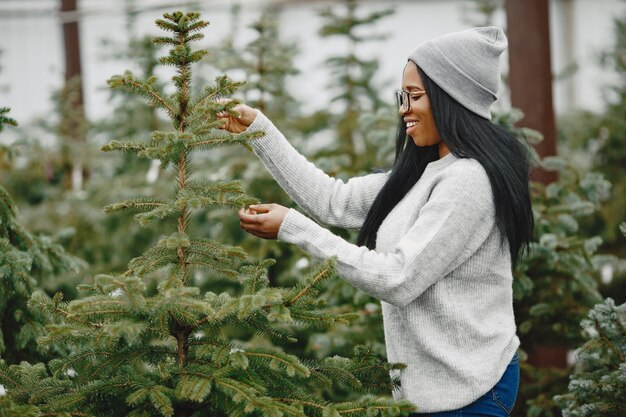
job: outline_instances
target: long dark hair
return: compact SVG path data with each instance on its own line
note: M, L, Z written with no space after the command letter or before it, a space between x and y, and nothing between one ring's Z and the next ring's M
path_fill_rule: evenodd
M418 67L419 73L430 101L435 125L441 139L445 143L452 154L459 158L471 158L479 162L485 170L490 180L495 208L496 223L503 240L508 241L513 266L531 241L534 224L529 188L528 175L530 167L530 157L527 147L502 126L498 126L470 111L453 99L435 83ZM378 230L384 219L418 181L429 163L438 159L438 145L419 147L406 134L406 124L400 116L396 140L396 156L389 178L378 194L368 213L357 240L358 245L374 249Z

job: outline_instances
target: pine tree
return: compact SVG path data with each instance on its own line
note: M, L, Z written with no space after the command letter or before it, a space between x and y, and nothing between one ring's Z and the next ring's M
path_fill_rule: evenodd
M462 9L464 16L464 21L472 26L489 26L493 25L493 17L496 11L503 8L504 4L504 0L471 0L462 3Z
M61 245L49 236L31 234L18 220L17 209L10 194L0 184L0 354L3 361L9 363L17 363L22 360L41 360L44 356L36 349L35 338L43 332L44 319L39 313L28 311L27 302L32 293L54 277L72 270L76 271L84 265L80 260L66 253ZM8 125L17 126L16 121L6 116L9 108L0 108L0 133ZM0 154L9 153L7 146L0 146Z
M547 169L559 172L560 180L545 186L539 183L532 183L533 203L536 224L535 233L527 255L517 267L514 285L516 297L519 301L516 311L520 333L528 336L528 341L540 340L544 343L570 343L579 341L578 324L586 310L601 300L597 287L597 271L592 259L602 241L598 236L587 238L578 234L578 218L590 215L600 207L601 202L607 199L610 191L610 184L601 174L589 173L582 175L562 158L549 156L541 162Z
M566 160L560 157L548 157L541 160L530 146L531 157L545 169L558 172L558 181L547 185L536 182L530 183L535 226L533 237L528 250L515 267L513 284L515 313L521 345L520 349L522 382L513 415L519 416L548 417L559 416L559 410L552 398L566 388L569 369L537 368L526 362L526 350L532 349L534 343L551 344L573 348L581 342L579 323L589 309L602 300L598 289L597 250L602 241L599 237L586 237L579 232L579 221L595 212L609 196L610 184L601 174L590 172L582 174ZM532 145L542 139L539 133L528 129L515 127L522 115L519 111L514 110L507 113L494 114L493 122L507 128L516 136Z
M331 73L332 81L329 86L334 94L328 107L335 105L333 112L328 112L326 126L333 138L332 142L308 154L320 168L331 175L345 179L370 173L376 169L387 168L393 163L393 147L397 118L397 111L393 105L381 98L380 89L373 81L379 66L377 60L363 58L361 48L369 42L385 40L386 34L375 33L376 24L382 19L393 14L393 10L387 9L365 13L357 0L343 0L340 7L335 6L324 9L320 12L324 25L318 30L321 37L346 44L346 53L329 57L325 62ZM330 282L324 294L330 305L339 312L356 310L360 317L349 326L340 326L328 331L304 335L308 338L307 351L319 358L331 354L347 355L353 343L365 345L382 356L385 352L382 313L379 301L358 290L343 280ZM351 241L356 241L356 232L332 227L333 232ZM388 97L392 98L390 87ZM338 398L345 394L338 393Z
M302 149L311 133L328 126L329 113L322 111L307 115L301 113L298 104L285 87L287 79L298 72L293 64L297 49L294 44L281 41L277 24L280 8L265 8L260 17L249 26L255 32L255 37L242 47L238 46L236 35L242 31L239 25L240 7L236 6L231 9L232 28L229 36L219 43L219 47L211 48L209 54L212 64L222 71L243 71L249 81L242 89L247 104L260 109L279 127L296 147ZM382 317L379 303L340 279L328 283L322 297L328 301L328 309L340 314L357 311L359 318L348 326L342 325L322 332L318 329L297 328L294 333L299 343L285 345L283 349L296 356L320 359L330 355L350 356L355 344L365 345L382 357L385 353L382 326ZM309 256L294 246L259 239L239 232L239 221L228 214L225 218L221 218L217 236L229 236L257 256L278 258L282 261L270 269L269 282L285 286L293 285L303 272L303 266L310 263ZM266 202L274 202L287 206L293 205L256 157L228 152L216 156L213 160L225 160L224 167L232 175L246 180L247 188ZM365 112L361 117L360 126L367 142L374 143L383 149L389 151L389 137L393 137L396 118L386 114ZM340 393L335 390L333 398L349 398L355 394L348 390ZM380 150L377 160L389 160ZM371 160L370 155L363 155L364 160ZM352 167L346 166L343 170L350 171ZM337 152L338 159L343 157Z
M594 157L594 169L604 174L608 180L612 182L615 190L613 198L602 208L602 222L604 226L603 235L607 241L613 245L613 252L620 252L623 256L626 252L626 240L618 231L618 225L623 217L623 209L626 204L626 181L623 174L623 168L626 164L626 122L624 115L626 108L626 62L624 58L626 51L626 12L619 16L615 16L613 26L614 42L610 50L604 53L602 63L616 73L618 82L611 86L610 91L605 95L608 99L606 110L601 116L595 132L595 144L600 146Z
M248 26L255 32L254 39L242 48L236 46L236 34L239 30L238 19L241 7L237 5L231 9L233 26L231 35L223 40L219 47L211 49L211 55L215 56L214 62L221 71L226 71L234 69L243 70L246 75L247 83L242 89L246 103L260 110L272 120L287 121L291 118L299 116L299 104L286 88L285 83L288 77L295 75L299 72L293 64L294 57L299 52L297 46L293 43L285 43L280 40L278 26L279 8L269 7L263 9L258 19Z
M89 167L90 177L80 192L67 191L62 182L64 166L70 143L63 133L61 121L69 119L63 113L70 109L73 93L65 87L53 95L54 111L39 125L43 130L37 130L35 137L53 135L54 141L48 144L20 139L16 148L20 150L21 159L27 162L19 167L13 167L5 185L20 206L23 221L29 224L31 230L48 234L61 234L64 247L89 263L84 276L90 276L107 270L123 270L130 257L138 256L164 231L164 227L143 228L126 215L120 214L107 215L101 210L104 204L139 194L154 194L161 183L154 181L161 173L157 160L138 159L126 153L123 158L98 151L99 145L112 138L121 137L132 140L142 139L167 125L156 109L146 104L142 97L120 89L112 89L109 102L110 114L103 120L88 123L88 140L71 150L80 154L83 166ZM103 41L103 58L123 60L144 79L151 77L158 62L156 47L149 37L136 36L132 31L133 23L132 10L127 10L129 33L125 44ZM63 292L66 299L75 299L75 288L81 277L66 277L56 289ZM168 192L168 188L158 191Z
M297 102L286 88L287 79L298 72L293 64L297 49L295 44L282 42L279 36L277 21L279 10L271 8L264 9L258 19L251 23L249 27L254 31L254 39L242 46L238 46L236 34L240 32L239 21L240 6L235 5L231 10L231 33L216 46L209 49L210 64L221 71L243 71L247 82L239 91L247 104L260 110L284 131L287 137L298 142L301 135L294 127L302 117ZM251 154L244 155L234 150L221 149L208 161L207 166L221 160L223 169L229 176L246 181L248 190L254 193L261 201L276 203L287 206L291 204L290 200L271 177L260 161ZM300 250L284 245L278 245L274 242L263 241L241 232L238 219L228 213L220 219L220 229L213 235L217 237L227 235L256 257L281 257L281 263L270 270L270 282L274 284L279 282L278 276L292 267L293 254Z
M359 54L358 49L367 42L384 40L387 35L371 33L372 27L382 19L394 13L392 9L381 10L362 15L358 0L343 0L341 11L335 6L324 9L319 15L326 21L319 32L322 37L338 39L347 43L348 53L328 58L326 63L331 69L332 82L329 87L337 92L330 102L338 103L341 109L339 115L331 117L331 125L336 126L336 139L331 146L319 152L318 157L325 157L325 161L317 160L321 168L330 173L344 173L350 175L369 173L373 168L380 168L380 161L372 161L371 157L377 155L378 147L364 139L366 130L359 124L359 116L364 113L374 114L385 106L379 95L379 90L374 84L372 79L378 70L379 65L377 59L364 59ZM367 35L361 34L367 30Z
M626 412L624 401L626 394L626 380L624 376L626 369L626 303L616 306L613 299L608 298L590 310L587 316L581 323L584 335L587 341L575 351L577 363L571 376L568 388L568 393L553 397L556 404L561 407L564 417L587 417L591 416L606 417L622 415ZM626 223L622 223L620 227L622 234L626 236Z
M54 106L53 114L57 118L51 122L40 120L41 127L54 134L58 142L57 167L61 172L61 183L65 191L79 193L84 190L85 183L89 176L86 166L86 160L92 159L94 153L92 147L86 142L91 125L84 112L84 107L82 103L82 83L80 78L76 76L65 81L61 88L53 92L52 99Z
M414 407L408 403L370 395L341 403L331 403L323 398L324 391L343 384L374 394L386 393L398 383L389 378L389 370L402 367L382 362L363 347L356 349L353 359L337 357L305 362L276 348L272 343L291 341L289 326L296 324L326 327L349 321L351 314L333 315L320 310L318 296L324 281L332 277L332 260L320 266L304 281L292 288L268 288L267 271L273 260L240 266L246 255L243 249L192 236L189 223L193 209L220 207L239 208L257 201L243 193L240 182L208 182L192 177L191 152L236 144L246 146L263 132L251 132L235 135L219 131L218 111L233 113L237 100L222 105L212 99L229 96L241 85L221 75L196 98L190 97L191 66L203 58L205 51L192 51L190 43L203 38L201 31L208 25L195 13L173 12L156 21L157 26L174 34L153 39L157 44L170 46L170 51L160 62L174 67L175 94L167 96L156 87L155 78L142 81L129 72L110 78L110 87L130 89L146 97L152 105L164 110L172 120L172 131L154 131L150 140L130 142L114 141L103 147L105 151L123 151L142 157L160 160L163 166L171 166L176 174L176 185L169 197L134 198L107 206L106 211L128 209L139 212L134 218L144 226L172 219L175 230L130 263L126 273L97 275L93 284L81 286L87 297L66 304L59 293L51 301L36 292L30 300L30 308L48 313L59 321L47 326L47 333L38 340L42 346L65 346L70 352L67 356L42 364L0 365L0 383L4 384L13 408L29 404L47 415L98 416L245 416L384 416L407 415ZM208 269L210 277L227 276L240 285L240 294L205 292L192 285L194 268ZM166 275L155 294L146 293L144 279L154 271L166 269ZM258 336L246 344L227 337L233 327Z
M575 351L578 363L571 377L568 393L555 397L556 404L562 407L563 417L612 417L626 414L626 405L624 401L626 397L626 337L626 302L618 307L610 297L590 310L586 318L581 323L587 342ZM622 224L623 233L626 234L626 223Z

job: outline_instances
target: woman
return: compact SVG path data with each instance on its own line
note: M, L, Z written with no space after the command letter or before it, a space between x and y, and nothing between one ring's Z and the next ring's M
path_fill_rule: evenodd
M490 106L495 100L499 82L499 58L508 43L501 29L487 26L446 35L420 44L410 56L403 72L402 90L397 93L400 117L395 161L391 171L354 178L345 183L327 176L297 152L262 113L243 104L234 108L241 116L219 114L227 131L262 130L266 135L251 142L254 150L281 186L301 208L322 224L361 229L356 245L349 243L297 211L274 204L260 204L239 212L241 227L252 235L294 243L319 258L337 257L337 273L354 286L381 300L388 360L408 364L400 373L401 387L393 396L414 402L420 415L445 416L469 415L508 416L514 404L520 379L516 351L519 345L512 306L512 266L530 241L533 224L527 176L529 168L527 149L506 131L490 122Z

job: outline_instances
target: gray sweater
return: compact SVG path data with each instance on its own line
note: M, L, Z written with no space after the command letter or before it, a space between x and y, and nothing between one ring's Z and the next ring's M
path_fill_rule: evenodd
M376 249L372 250L349 243L297 211L290 209L279 230L278 239L298 246L319 258L337 257L337 273L357 288L381 300L388 361L405 363L408 367L400 372L401 389L393 393L395 398L404 398L414 403L420 412L434 412L455 409L470 404L488 391L498 382L519 345L513 311L511 262L508 245L500 245L500 234L496 225L490 182L482 166L473 159L459 159L450 154L429 164L418 182L384 220L378 231ZM353 178L346 182L329 177L296 151L265 115L259 112L248 131L263 130L266 135L251 142L256 153L280 185L301 208L320 223L345 228L360 228L375 197L387 179L388 172Z

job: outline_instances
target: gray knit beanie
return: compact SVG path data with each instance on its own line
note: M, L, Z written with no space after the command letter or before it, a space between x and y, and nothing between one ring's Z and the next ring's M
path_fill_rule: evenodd
M481 27L448 34L421 43L410 55L408 59L414 62L440 87L461 104L473 112L489 120L491 119L490 106L497 98L497 93L500 79L499 58L507 46L507 40L503 31L496 27Z

